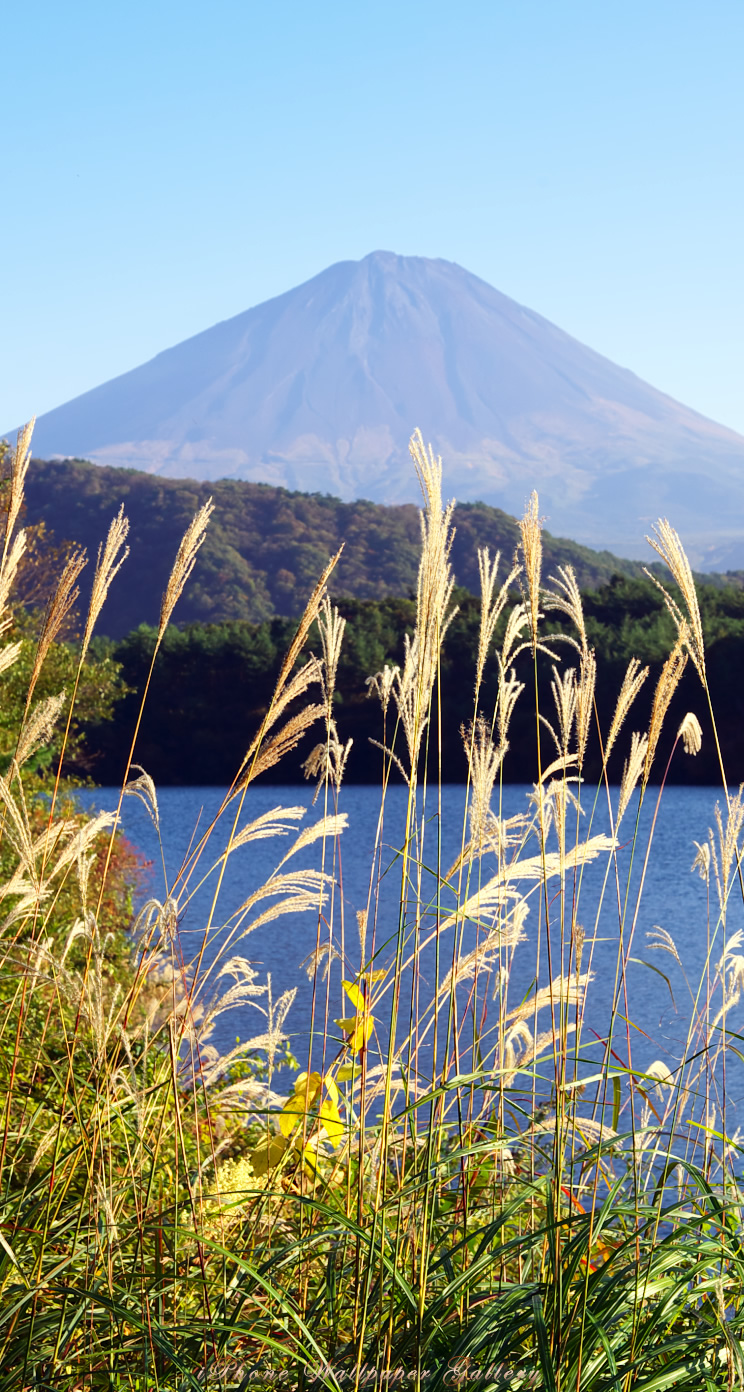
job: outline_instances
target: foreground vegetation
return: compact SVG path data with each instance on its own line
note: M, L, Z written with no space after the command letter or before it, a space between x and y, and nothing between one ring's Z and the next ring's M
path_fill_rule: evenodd
M64 738L50 745L66 707L52 696L25 701L3 781L2 1059L4 1107L0 1184L0 1388L397 1387L543 1388L563 1392L732 1388L743 1381L744 1272L740 1138L730 1123L739 1054L743 803L721 776L720 805L695 862L708 888L703 979L691 987L688 1034L676 1058L648 1059L626 987L641 903L621 875L621 844L643 865L655 849L638 816L669 737L671 763L700 754L701 724L692 711L672 719L687 667L716 747L703 623L689 568L674 530L660 522L654 545L676 583L665 595L670 646L655 683L635 656L625 664L612 707L598 701L597 640L571 568L545 569L536 497L522 520L516 569L480 551L481 603L462 630L456 667L447 672L442 642L454 629L450 510L442 507L438 464L416 436L411 447L424 495L421 560L401 661L369 672L378 706L382 769L377 849L353 933L341 893L347 736L336 692L344 658L344 619L326 595L334 563L327 565L274 673L274 690L254 734L247 733L216 823L197 829L186 861L122 936L113 821L72 816L58 796ZM250 962L248 936L256 927L295 913L314 915L313 1010L300 1060L287 1085L285 1068L293 991L276 999ZM159 828L155 783L130 761L170 624L210 522L207 504L187 528L167 584L123 767L122 795L141 798ZM318 783L315 813L290 805L256 814L251 790L313 731L306 770ZM469 807L455 864L442 863L438 775L451 743L465 745ZM221 925L221 896L234 856L251 857L256 840L277 837L277 870ZM123 556L127 522L116 516L100 553L72 686L84 680L96 621ZM536 789L521 815L504 818L500 793L516 722L530 718ZM16 529L29 446L22 436L14 458L0 579L4 615L22 545ZM617 943L612 1009L600 1037L586 1024L598 941ZM408 788L405 834L390 863L384 851L384 804L393 768ZM256 1033L222 1057L213 1044L219 1012L241 1003L259 1021ZM210 886L208 925L220 948L188 955L183 916L203 885ZM469 691L470 717L462 730L448 726L446 679ZM77 583L68 562L45 624L53 629ZM399 882L397 917L379 912L381 874ZM588 865L606 869L597 908L585 893ZM656 929L671 974L683 965L673 936ZM29 759L53 747L52 788ZM624 764L619 790L609 784L609 761L618 751ZM534 980L526 995L515 986L526 957ZM6 643L0 661L9 674L20 655ZM43 626L32 671L44 669ZM596 829L600 799L610 832Z

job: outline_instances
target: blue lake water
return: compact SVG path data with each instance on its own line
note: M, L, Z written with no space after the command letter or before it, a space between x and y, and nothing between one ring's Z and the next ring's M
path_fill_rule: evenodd
M692 1008L691 997L705 968L709 940L707 886L691 868L696 844L706 840L722 790L671 788L661 798L636 923L627 978L635 1064L661 1057L672 1067L683 1049ZM319 929L323 940L329 935L326 923L332 912L334 945L346 963L334 963L328 986L318 983L320 996L329 990L329 1018L353 1013L340 985L343 976L353 975L360 965L356 913L377 900L376 922L369 918L367 947L373 938L381 967L393 960L400 891L400 849L404 836L406 789L390 788L378 843L379 788L350 786L342 790L338 809L349 816L335 863L328 847L325 868L333 875L332 896ZM122 815L124 832L150 863L143 897L165 897L165 875L172 886L189 850L221 805L222 788L161 788L159 796L163 859L147 809L135 798L125 798ZM274 1000L285 990L298 989L285 1026L300 1058L311 1018L313 987L301 963L315 949L319 931L317 912L280 917L231 945L228 951L249 957L263 982L270 973ZM598 911L607 865L606 855L584 868L577 918L587 933L582 964L594 971L586 1013L588 1036L604 1034L613 998L619 927L614 871ZM292 837L254 841L238 849L227 861L204 958L208 966L226 942L219 929L274 869L291 844ZM441 819L436 798L425 809L424 866L449 869L461 849L465 789L447 785L441 791ZM548 981L543 913L535 893L525 925L526 941L515 949L509 1004L516 1007L535 981L536 945L540 937L540 984ZM323 815L320 803L312 808L312 788L292 786L249 789L242 812L241 825L278 806L308 808L301 828ZM181 945L186 962L199 951L210 915L217 875L212 874L189 902L179 922ZM247 1005L221 1016L213 1040L222 1051L262 1030L262 1018L254 1008ZM642 812L632 866L626 926L632 921L658 792L650 788ZM635 818L633 805L621 826L620 884L625 895ZM506 786L501 815L510 816L525 810L529 788ZM229 837L230 813L213 835L199 874L217 859ZM114 811L119 791L99 788L80 795L87 806ZM418 986L422 999L432 986L435 968L433 944L422 955ZM652 949L647 934L658 927L671 934L683 966L669 952ZM321 865L321 842L296 855L284 869ZM744 927L744 913L738 888L731 898L727 934ZM554 974L558 966L559 909L554 896L549 904ZM600 797L591 825L591 834L608 830L607 806ZM729 1015L729 1028L744 1030L744 1001ZM436 898L436 877L424 869L424 897ZM441 961L448 961L452 951L452 929L440 941ZM585 836L592 805L585 792L582 831ZM625 1026L615 1037L619 1056L624 1053ZM711 909L711 929L716 929L717 905ZM404 1016L410 994L402 991ZM464 949L474 945L465 932Z

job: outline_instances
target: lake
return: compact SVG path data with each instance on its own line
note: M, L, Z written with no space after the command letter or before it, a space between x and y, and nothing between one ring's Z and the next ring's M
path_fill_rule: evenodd
M634 1024L633 1062L642 1066L659 1057L673 1067L684 1046L694 991L706 964L708 896L705 883L691 868L697 843L705 842L721 789L669 787L661 798L636 926L628 975L629 1012ZM374 786L343 787L338 808L349 816L336 864L325 863L332 876L333 941L346 958L345 969L334 963L328 988L330 1018L353 1013L341 987L342 975L353 975L359 965L356 913L369 905L371 885L379 885L375 941L381 966L393 960L400 887L398 851L403 841L406 789L390 788L375 861L380 794ZM164 898L165 876L172 885L194 839L215 815L223 795L222 788L165 788L159 791L162 851L146 808L135 797L123 800L123 831L150 863L143 895ZM270 973L274 1000L284 991L298 989L285 1026L301 1058L311 1015L313 987L301 963L317 947L318 913L279 917L230 947L251 960L263 982ZM613 875L601 900L607 856L584 869L578 917L586 932L583 966L591 965L595 978L589 989L586 1024L600 1036L606 1026L614 990L618 935L617 892ZM205 951L205 964L213 961L225 940L220 928L273 870L292 842L290 836L249 842L228 859ZM461 846L465 788L449 785L441 789L441 821L435 796L426 810L423 861L427 867L436 864L437 840L441 834L441 866L446 870L456 859ZM301 827L321 817L321 802L312 808L312 787L249 788L240 825L280 806L308 808ZM515 950L509 1003L516 1006L535 980L535 947L541 911L535 895L525 927L527 940ZM216 881L213 873L192 898L179 922L184 958L190 960L202 944ZM245 1005L220 1017L213 1041L224 1051L263 1029L257 1009ZM643 808L630 879L628 924L632 920L658 789L650 788ZM511 784L503 789L503 816L524 811L530 789ZM86 807L115 810L119 790L102 788L80 794ZM671 934L683 966L667 951L654 950L647 935L658 927ZM297 854L286 868L320 866L321 842ZM744 927L741 896L732 895L727 934ZM422 953L420 990L425 991L434 974L433 946ZM215 861L227 842L229 818L215 832L208 865ZM592 821L591 834L608 830L606 803L600 798ZM631 846L626 843L619 852L620 878L624 887L631 861ZM633 836L635 804L625 815L621 840ZM423 897L436 895L436 878L424 869ZM730 1028L744 1026L744 1004L729 1016ZM451 932L441 947L443 957L452 952ZM547 980L544 942L539 982ZM584 791L584 828L592 810ZM616 1048L624 1054L625 1026Z

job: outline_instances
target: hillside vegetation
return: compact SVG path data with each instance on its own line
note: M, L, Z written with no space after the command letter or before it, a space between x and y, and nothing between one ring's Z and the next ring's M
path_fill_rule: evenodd
M246 734L264 715L295 626L293 620L276 618L257 625L239 621L171 628L161 645L137 742L136 758L160 784L227 785L245 750ZM378 702L369 699L369 679L389 664L405 664L405 635L415 628L415 602L389 597L378 601L339 600L339 611L346 622L345 641L338 664L334 711L341 741L353 740L345 775L347 782L377 782L382 770ZM650 581L619 577L584 596L585 630L598 658L596 702L600 725L609 728L617 691L630 658L636 655L657 679L673 641L674 626L658 590ZM732 779L741 780L744 758L744 590L703 586L699 592L708 650L708 675L716 706L719 735ZM129 693L117 706L113 720L88 730L89 753L96 778L106 785L119 783L156 641L156 630L144 624L120 640L101 645L101 652L119 665ZM472 681L463 677L478 634L481 600L462 589L455 592L458 610L445 637L441 652L442 720L456 731L472 717ZM694 710L708 736L697 759L677 762L669 773L672 781L715 783L719 768L708 713L691 669L682 678L671 707L669 747L685 710ZM523 783L537 779L534 714L526 702L513 712L508 750L501 771L505 781ZM461 741L451 740L441 752L441 774L446 781L466 782L468 761ZM317 739L312 729L297 753L284 760L274 776L283 783L303 781L301 763ZM538 678L545 705L551 704L552 661L538 653ZM599 743L590 741L586 756L586 776L597 779L603 765ZM498 674L495 662L487 663L482 682L486 701L497 700ZM638 700L638 718L649 720L654 684L650 680ZM319 633L313 628L305 644L302 657L322 653ZM524 652L515 667L521 681L530 682L531 655ZM610 776L619 782L624 754L610 761ZM668 755L663 739L657 769L660 778ZM547 633L561 628L555 617L544 625Z
M329 556L345 546L334 576L334 593L362 600L406 596L415 590L421 538L418 509L411 505L385 507L365 501L346 503L328 495L306 494L243 481L223 480L208 484L186 479L167 479L133 470L98 467L79 460L31 461L25 500L29 524L45 523L59 540L73 539L93 554L113 515L122 503L131 523L131 557L126 584L113 591L109 607L102 617L104 632L119 638L143 622L155 624L172 554L192 514L212 496L215 512L179 616L179 623L247 621L255 624L275 617L298 617ZM456 507L452 565L458 584L473 592L478 592L477 547L484 546L510 560L520 540L516 519L498 509L474 502ZM545 566L572 565L582 588L593 588L609 580L613 574L641 575L640 565L544 534Z

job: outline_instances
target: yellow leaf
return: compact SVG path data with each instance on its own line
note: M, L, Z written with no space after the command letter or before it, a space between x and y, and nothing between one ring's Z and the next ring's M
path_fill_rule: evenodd
M285 1105L279 1117L279 1127L285 1137L289 1137L302 1118L306 1115L321 1090L322 1082L321 1075L317 1072L302 1073L295 1079L294 1092Z
M360 1052L367 1044L374 1028L374 1020L372 1016L367 1015L358 1017L358 1022L356 1028L350 1041L351 1047L354 1052Z
M318 1171L318 1155L316 1147L312 1141L308 1141L303 1149L303 1161L305 1170L310 1178L316 1178Z
M275 1166L286 1152L289 1143L285 1137L280 1135L273 1135L264 1139L250 1154L251 1162L255 1176L262 1176Z
M358 1016L354 1016L335 1020L335 1023L342 1029L348 1033L352 1033L356 1028Z
M365 999L363 994L356 985L344 979L343 986L347 994L357 1010L362 1012L365 1008Z
M334 1148L339 1144L344 1132L344 1128L336 1102L332 1097L328 1096L323 1100L319 1112L319 1118L325 1129L329 1142Z

